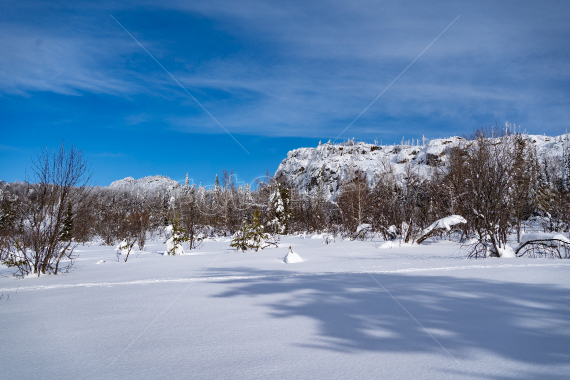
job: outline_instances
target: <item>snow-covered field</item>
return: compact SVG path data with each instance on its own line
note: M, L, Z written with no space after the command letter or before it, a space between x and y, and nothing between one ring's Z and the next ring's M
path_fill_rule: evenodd
M229 239L207 242L195 255L163 256L163 241L150 242L146 252L134 251L127 263L118 262L114 248L95 245L78 247L79 258L74 272L56 276L31 277L20 280L8 277L0 278L1 358L0 379L435 379L561 379L570 377L570 260L514 258L504 259L465 260L457 242L427 242L420 246L379 248L380 242L337 241L332 245L322 245L322 238L282 237L279 248L242 253L229 248ZM291 246L304 261L287 265L282 260Z

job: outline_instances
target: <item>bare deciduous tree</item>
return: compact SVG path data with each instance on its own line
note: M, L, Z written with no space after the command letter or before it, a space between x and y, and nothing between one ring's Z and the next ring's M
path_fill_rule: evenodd
M81 151L72 145L68 147L63 141L57 151L51 151L46 148L33 161L33 176L27 185L26 193L13 228L6 234L2 257L17 269L16 275L41 274L57 274L61 271L67 271L72 267L74 259L73 251L77 244L73 237L73 229L80 215L79 210L83 211L90 200L90 194L87 186L90 176L86 160Z

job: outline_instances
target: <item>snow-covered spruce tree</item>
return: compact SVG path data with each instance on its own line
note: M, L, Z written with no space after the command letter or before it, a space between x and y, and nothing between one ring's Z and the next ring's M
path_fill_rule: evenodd
M263 249L271 245L277 246L277 244L269 241L270 235L264 232L264 228L260 221L260 213L257 207L253 215L252 223L248 224L244 221L241 228L235 234L230 246L243 251L251 248L257 252L259 249Z
M289 227L292 216L291 199L290 191L285 186L278 182L277 182L271 195L269 200L270 204L270 209L273 214L273 219L268 223L274 227L276 233L281 234L287 234L289 231Z
M72 237L73 229L73 214L71 202L68 202L62 229L60 236L61 240L65 242L71 242L73 235Z
M215 182L213 190L208 190L207 193L208 204L209 224L217 230L223 229L224 200L223 197L224 193L217 174L216 174L215 178Z
M60 234L60 239L62 242L63 247L62 251L67 251L73 243L74 231L74 215L72 206L71 202L68 202L67 207L65 212L65 216L62 225L62 230ZM59 265L59 259L56 263L56 273Z
M249 248L252 248L248 244L250 227L244 219L239 230L235 233L232 241L230 247L236 248L236 249L241 251L245 251Z
M538 169L538 174L536 186L535 202L537 211L539 215L543 216L542 223L545 231L553 231L553 225L550 211L555 198L555 189L552 183L549 171L549 160L545 157L543 157L542 165L537 161Z
M184 189L188 189L189 187L189 179L188 174L187 172L184 185Z
M511 215L517 234L517 242L520 242L522 224L524 220L527 220L538 207L536 194L538 190L539 175L540 169L536 157L536 150L526 137L521 134L509 136L514 146L514 160L512 170L513 181L509 196L511 200Z
M164 244L168 245L167 246L167 250L165 253L168 255L181 255L185 253L181 244L188 241L185 229L181 226L179 218L177 212L174 217L170 221L170 225L166 227L166 231L171 235Z
M264 228L260 221L261 214L257 208L253 214L253 218L250 229L249 234L249 239L248 243L253 250L257 251L263 249L274 243L268 241L270 237L269 234L265 233Z
M0 191L0 263L9 267L17 267L26 263L20 260L16 254L18 249L17 245L18 243L23 244L21 240L19 230L23 229L23 224L19 223L22 219L18 217L17 203L18 197L7 192ZM18 228L18 224L21 224L21 228Z
M9 193L4 192L0 189L0 249L4 241L9 232L14 228L16 217L12 199L11 198Z
M228 232L231 234L239 228L241 218L238 217L239 199L237 189L235 183L235 175L232 169L229 173L226 169L223 169L222 174L222 183L223 189L221 209L222 209L221 216L221 224L223 231L225 237Z
M568 134L566 134L564 140L563 157L563 161L562 184L565 189L568 190L570 189L570 141L568 138Z

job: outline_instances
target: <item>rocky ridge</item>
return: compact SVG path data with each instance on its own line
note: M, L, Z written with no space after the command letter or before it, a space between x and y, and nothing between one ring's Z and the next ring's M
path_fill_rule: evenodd
M325 193L332 197L339 191L344 181L354 175L357 171L365 173L370 186L375 185L383 173L390 172L394 175L397 181L401 181L407 171L412 170L424 178L429 178L437 167L444 167L448 159L449 149L467 141L459 136L442 139L435 139L420 145L379 145L353 141L337 144L326 143L314 148L300 148L290 151L285 159L281 162L274 176L285 178L295 187L302 191L311 192L320 185L325 187ZM568 143L565 135L554 137L535 135L525 135L526 140L535 145L539 156L553 156L562 157L564 145Z

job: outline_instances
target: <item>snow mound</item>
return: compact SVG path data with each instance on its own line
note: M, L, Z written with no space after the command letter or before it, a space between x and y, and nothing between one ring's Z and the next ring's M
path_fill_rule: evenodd
M507 244L505 248L498 248L499 252L499 256L502 258L516 258L516 255L513 249L513 248L508 245Z
M174 240L174 237L170 237L166 242L167 250L165 251L165 255L172 255L170 254L179 255L184 255L185 253L183 248L181 244L176 244Z
M123 255L127 255L129 252L129 248L127 243L124 239L116 248L117 251L120 251L120 254Z
M383 243L376 248L381 249L386 249L406 247L412 247L416 246L414 244L401 242L398 240L396 241L387 241Z
M290 251L283 259L284 262L288 264L291 263L299 263L304 261L298 254L291 250Z

